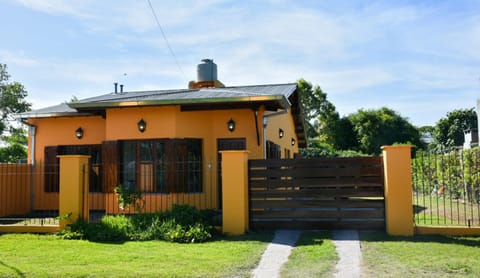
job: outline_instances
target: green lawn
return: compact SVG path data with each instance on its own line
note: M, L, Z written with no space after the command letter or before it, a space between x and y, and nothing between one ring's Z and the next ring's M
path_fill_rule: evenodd
M362 251L362 277L480 277L480 237L458 237L436 236L391 237L382 232L361 232L360 235Z
M436 196L418 194L414 196L413 201L415 213L415 223L418 225L429 225L464 226L468 225L468 221L469 219L472 225L480 225L479 221L480 217L480 208L478 204L474 203L464 202L460 199L450 199L446 196Z
M0 235L0 277L83 277L87 276L134 277L248 277L251 271L259 261L262 254L272 237L273 233L253 233L240 237L226 237L218 240L200 244L185 244L169 243L161 241L129 242L118 244L110 244L76 240L63 240L51 235L12 234Z
M169 243L161 241L127 242L119 244L93 242L78 240L62 240L53 235L8 234L0 235L0 277L105 277L248 277L251 271L258 263L263 252L273 236L273 232L259 232L240 237L227 237L201 244L185 244ZM360 232L362 252L362 277L480 277L480 237L415 236L411 237L391 237L382 232ZM281 277L333 277L336 263L338 259L330 232L320 231L309 231L302 234L288 261L282 268Z
M282 268L281 273L281 277L332 277L335 270L335 265L338 260L334 245L331 239L331 232L323 231L318 232L306 231L300 237L295 248L293 249L288 261Z

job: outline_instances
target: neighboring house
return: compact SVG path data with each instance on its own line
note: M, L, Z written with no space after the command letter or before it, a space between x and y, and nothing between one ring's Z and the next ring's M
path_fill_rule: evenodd
M476 128L472 128L470 129L464 130L464 140L463 149L470 149L474 147L478 146L478 129Z
M219 173L220 150L249 150L249 158L293 158L300 147L305 147L306 141L303 115L296 83L247 86L226 87L216 79L216 66L212 60L205 59L198 67L198 80L190 82L188 89L123 92L123 85L119 92L115 84L115 92L74 102L31 111L19 115L23 123L29 125L29 162L36 164L45 163L44 192L55 194L59 190L57 170L52 165L58 162L57 155L74 154L86 154L91 155L90 192L112 194L114 188L120 184L152 194L157 198L169 198L190 195L208 195L209 207L218 208L221 191L221 177ZM96 209L104 209L105 204L99 202Z

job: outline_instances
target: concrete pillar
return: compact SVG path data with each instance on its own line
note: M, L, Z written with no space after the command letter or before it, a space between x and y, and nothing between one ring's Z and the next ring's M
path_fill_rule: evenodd
M248 151L221 151L222 159L222 207L223 233L233 235L242 235L249 229L248 184Z
M414 234L413 212L412 195L411 153L411 146L382 146L383 153L384 169L385 187L384 191L385 197L385 212L386 230L389 235L393 235L410 236Z
M90 156L82 155L60 155L60 177L59 204L60 226L62 230L69 224L75 222L78 218L82 218L87 221L89 220L88 204L89 182L89 163L88 163ZM67 218L63 217L67 215L71 216Z

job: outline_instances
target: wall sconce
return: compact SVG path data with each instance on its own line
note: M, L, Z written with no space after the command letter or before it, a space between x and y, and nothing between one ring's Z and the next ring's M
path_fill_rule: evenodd
M146 129L146 123L143 118L137 123L138 129L139 131L143 133Z
M230 132L233 132L235 129L235 121L231 118L227 123L227 127Z
M78 139L82 139L82 138L84 134L84 132L82 128L80 127L75 131L75 135Z
M279 138L283 138L284 136L284 130L280 128L279 131Z
M293 137L291 140L291 145L294 146L296 142L296 141Z

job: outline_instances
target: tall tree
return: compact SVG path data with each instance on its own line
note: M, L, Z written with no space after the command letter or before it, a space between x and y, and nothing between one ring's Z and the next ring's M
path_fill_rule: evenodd
M309 82L302 78L297 81L300 96L304 110L304 114L307 125L307 137L312 138L317 137L319 134L323 136L330 136L326 133L330 127L327 125L333 120L338 119L338 114L333 104L327 100L327 94L322 91L319 85L314 86Z
M439 120L435 126L433 134L434 140L437 147L446 148L463 145L464 139L464 130L472 128L477 128L477 114L474 108L468 109L458 109L451 112L447 113L446 117Z
M12 128L9 136L2 136L2 140L8 144L4 147L0 147L0 162L18 162L27 159L27 135L25 129L21 128Z
M31 104L26 101L27 93L23 85L17 82L9 82L10 77L7 71L7 64L0 64L0 136L11 126L10 123L14 118L14 114L19 113L25 112L30 110Z
M17 82L9 82L10 77L7 71L7 66L0 63L0 140L6 143L6 146L0 148L0 162L17 162L27 158L27 152L26 148L27 142L27 136L23 127L19 127L11 124L14 119L14 114L25 112L30 110L31 104L26 101L27 93L23 85ZM9 133L5 134L6 130Z
M351 123L358 142L359 151L369 154L379 154L381 145L390 145L396 143L409 143L418 146L424 146L420 139L420 133L408 120L389 108L384 107L379 109L365 110L361 109L356 113L349 115L348 118Z

